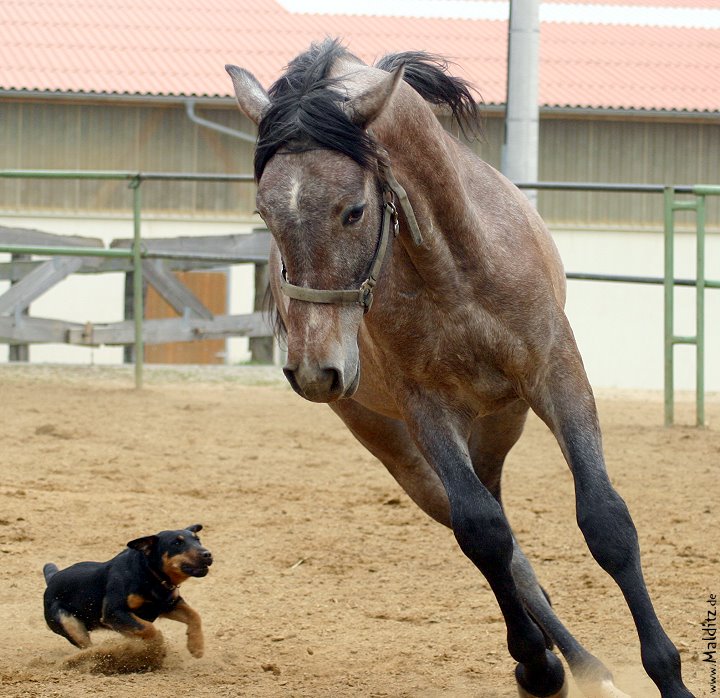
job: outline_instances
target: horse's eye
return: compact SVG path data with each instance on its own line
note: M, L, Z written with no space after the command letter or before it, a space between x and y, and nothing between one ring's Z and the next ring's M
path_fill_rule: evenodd
M352 208L345 214L343 222L344 225L350 225L354 224L358 222L362 219L364 213L365 207L364 205L360 205Z

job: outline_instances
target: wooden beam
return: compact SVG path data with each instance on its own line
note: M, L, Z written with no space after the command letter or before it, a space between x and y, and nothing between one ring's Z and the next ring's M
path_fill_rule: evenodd
M54 234L32 229L19 228L0 226L0 245L35 245L69 247L95 247L102 248L104 245L101 239L77 236L67 236Z
M266 231L258 231L248 234L236 234L217 236L186 236L174 238L156 238L143 240L143 247L145 251L153 253L176 253L223 256L250 263L260 261L267 261L270 248L270 233ZM133 241L129 239L116 239L111 242L110 248L129 248Z
M93 258L83 258L83 265L74 273L85 274L90 274L112 272L119 272L126 273L132 271L132 260ZM0 281L18 281L35 269L45 263L45 260L5 262L0 263ZM198 260L163 260L167 271L188 271L202 269L210 269L227 266L227 262L214 262Z
M19 316L0 316L0 342L7 343L13 342L22 343L66 343L69 330L75 330L82 332L84 328L82 324L60 320Z
M216 316L212 319L194 318L178 318L147 320L143 321L143 340L145 344L158 344L170 342L216 339L239 336L252 337L268 336L273 333L264 313L257 312L245 315L232 315ZM88 346L111 345L126 345L134 342L134 325L133 320L108 324L86 324L69 329L66 341L71 344Z
M186 310L190 310L194 317L213 319L213 314L192 291L167 270L162 260L144 260L142 264L144 277L173 308L180 316L185 316Z
M75 257L56 257L45 262L9 288L4 294L0 295L0 316L24 310L36 299L52 287L82 266L83 262L81 258Z

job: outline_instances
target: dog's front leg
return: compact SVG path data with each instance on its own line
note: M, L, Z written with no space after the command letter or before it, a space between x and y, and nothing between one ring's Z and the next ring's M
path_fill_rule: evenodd
M188 650L194 657L199 658L203 656L204 650L204 639L203 635L200 615L180 597L176 605L171 611L161 614L161 616L170 619L187 624L187 646Z
M112 607L106 602L103 607L103 611L101 621L103 625L127 636L137 637L148 642L162 642L162 635L158 629L150 622L140 618L129 610L121 607Z

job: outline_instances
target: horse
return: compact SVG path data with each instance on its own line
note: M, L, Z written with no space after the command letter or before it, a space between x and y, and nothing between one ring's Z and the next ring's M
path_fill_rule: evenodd
M472 133L481 109L468 82L450 74L446 59L421 52L398 52L368 66L335 39L327 39L295 57L267 92L248 70L227 65L240 110L259 127L253 166L257 185L256 208L273 236L269 264L270 287L288 348L284 374L295 392L309 401L328 404L352 433L383 464L415 503L432 518L451 529L461 550L487 579L506 623L508 651L516 663L515 678L520 698L566 697L569 686L562 662L552 650L556 645L587 698L626 698L603 663L582 646L559 620L505 519L501 496L501 473L506 456L519 437L531 408L555 435L573 477L578 523L592 556L620 587L638 631L643 666L665 698L693 698L682 681L679 655L656 615L643 578L637 533L625 502L611 484L606 470L594 397L564 308L565 278L560 256L544 223L523 193L441 125L432 107L447 109L463 130Z

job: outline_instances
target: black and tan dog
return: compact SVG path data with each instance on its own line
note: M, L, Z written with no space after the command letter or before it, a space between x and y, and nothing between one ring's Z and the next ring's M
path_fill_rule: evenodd
M44 596L45 619L50 629L66 638L75 646L85 648L91 644L89 631L99 628L107 628L150 641L162 639L153 622L160 616L187 624L187 648L194 657L202 657L204 646L200 615L179 596L178 586L190 577L204 577L212 563L212 555L200 542L197 533L203 528L199 523L180 530L165 531L130 541L126 549L107 562L80 562L60 571L54 563L45 564L43 571L47 584Z

